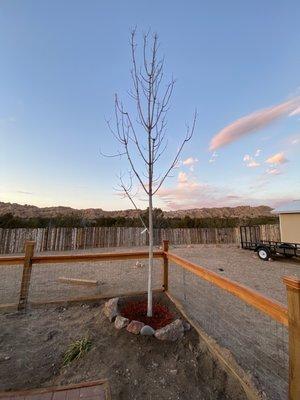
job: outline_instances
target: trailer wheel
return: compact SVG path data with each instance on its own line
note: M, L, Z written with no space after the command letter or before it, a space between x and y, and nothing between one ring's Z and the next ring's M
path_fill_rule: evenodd
M259 247L257 250L258 257L262 260L264 261L268 261L268 258L269 260L271 254L269 249L266 247Z

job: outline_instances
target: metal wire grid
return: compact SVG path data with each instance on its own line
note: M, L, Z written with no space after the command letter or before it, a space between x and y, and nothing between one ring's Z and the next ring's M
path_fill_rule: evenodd
M29 302L38 302L57 301L96 296L115 296L132 292L147 291L148 267L147 260L129 260L117 261L113 261L69 263L63 264L49 264L33 265L32 270L29 293ZM156 259L154 261L152 287L155 289L162 288L163 276L162 260ZM97 285L90 285L66 283L60 281L60 278L67 278L97 281Z
M14 304L18 302L19 298L22 277L23 265L11 265L7 266L0 266L0 304Z
M267 397L273 400L279 400L287 398L288 384L288 333L287 328L230 294L212 284L201 279L175 264L171 263L169 267L169 292L181 302L189 316L199 324L209 336L213 337L219 345L229 350L243 369L251 375L254 382L261 391L266 393Z

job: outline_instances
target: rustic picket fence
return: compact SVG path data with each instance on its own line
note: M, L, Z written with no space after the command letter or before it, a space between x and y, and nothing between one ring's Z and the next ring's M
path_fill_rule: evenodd
M143 233L143 228L129 227L102 227L70 228L58 227L56 228L43 228L29 229L25 228L9 229L4 229L0 228L0 254L9 254L20 253L24 251L24 244L26 240L34 240L36 244L36 252L49 251L78 250L78 249L97 248L146 246L148 243L148 235ZM173 245L204 244L221 244L240 243L240 233L239 228L178 228L174 229L154 229L154 241L155 245L159 245L164 239L169 240ZM260 225L260 235L262 240L280 241L279 225Z

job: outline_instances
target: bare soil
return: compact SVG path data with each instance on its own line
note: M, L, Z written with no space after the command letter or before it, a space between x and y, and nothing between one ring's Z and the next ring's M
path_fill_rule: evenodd
M230 399L242 400L246 398L240 386L233 377L228 375L211 355L193 328L187 332L182 340L173 343L159 341L153 337L135 336L125 330L117 331L102 313L103 302L65 307L47 308L33 310L25 314L9 313L0 315L0 390L13 390L81 382L96 379L109 378L113 399L189 400ZM92 340L92 348L85 356L66 367L62 365L63 355L70 342L85 336ZM169 308L171 312L180 317L179 312L164 294L156 294L156 299Z
M216 340L221 347L229 350L242 368L251 375L252 379L264 398L275 400L282 400L288 397L288 332L287 328L264 314L247 305L242 301L220 289L200 279L195 279L194 275L170 263L169 272L169 290L183 305L189 317L197 321L209 336ZM281 278L286 275L293 276L300 278L300 260L296 258L289 259L279 256L270 261L261 261L255 252L241 249L234 245L192 245L172 247L171 251L201 266L229 279L243 284L265 295L286 305L287 301L286 289Z
M283 284L282 277L286 275L293 276L300 278L300 258L286 258L282 256L276 256L270 261L261 261L254 251L246 250L240 248L236 245L226 245L222 244L210 245L201 244L199 245L181 246L171 247L170 251L174 252L180 256L230 279L243 284L258 291L263 294L284 304L287 304L287 298L285 285Z
M170 262L169 273L169 290L183 305L190 318L194 319L220 346L229 350L242 368L249 374L263 395L272 400L282 400L287 397L288 387L288 333L285 327L225 292L197 278L191 274ZM140 260L142 266L137 267L134 260L69 264L52 264L33 267L31 279L29 301L67 300L73 297L86 297L100 295L110 296L144 290L147 286L147 260ZM282 275L292 275L300 278L300 260L277 257L274 261L262 262L254 252L241 249L234 245L187 245L183 246L171 246L169 250L179 255L232 280L242 283L273 299L286 304L286 290L282 280ZM1 266L0 271L0 304L14 303L18 301L22 271L21 266ZM80 278L97 280L102 283L95 287L90 287L62 284L58 277ZM19 337L24 337L23 327L32 326L34 318L39 318L38 314L33 313L31 319L17 320L11 328L11 332L21 332ZM162 288L162 260L155 260L155 267L153 271L153 288ZM142 247L132 247L130 248L115 248L87 249L86 252L114 252L147 250ZM0 337L7 320L0 316ZM45 332L47 332L47 322L44 318ZM84 253L83 249L71 253ZM5 365L0 362L0 370ZM22 326L17 329L18 323ZM0 354L2 352L0 341Z

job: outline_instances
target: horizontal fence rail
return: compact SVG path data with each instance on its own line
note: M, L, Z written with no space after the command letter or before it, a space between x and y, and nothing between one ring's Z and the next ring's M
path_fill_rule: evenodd
M70 228L58 227L56 228L40 228L32 229L26 228L6 229L0 228L0 254L11 254L22 253L24 250L24 243L28 240L34 240L36 243L36 252L53 251L74 250L92 248L119 247L135 247L148 245L148 235L142 234L143 228L129 227L102 227ZM240 244L240 235L239 228L176 228L170 229L158 228L154 230L154 245L160 245L163 239L168 240L174 245L203 244ZM280 241L280 233L278 225L260 225L259 230L261 240Z
M199 277L216 285L234 295L250 305L258 309L284 325L288 326L288 309L278 302L272 300L256 291L236 282L230 280L219 275L196 264L171 253L168 253L168 260L172 261L184 268L192 272Z
M34 256L31 261L35 264L63 263L78 262L109 261L117 260L138 259L143 259L148 258L149 254L148 252L144 252L139 252L109 253L89 254L67 255L50 255ZM153 253L154 258L160 258L164 255L162 251L157 251Z
M111 253L80 254L72 255L46 255L36 256L32 257L32 263L35 264L65 263L76 262L85 262L114 260L137 259L143 259L148 258L149 254L150 253L141 251L142 252L133 252ZM24 263L25 257L23 256L11 256L9 257L0 257L0 265L18 265ZM163 257L164 252L160 251L155 251L153 254L154 258L159 258Z
M0 259L0 266L3 265L16 265L23 264L24 262L25 257L23 256L1 256Z

